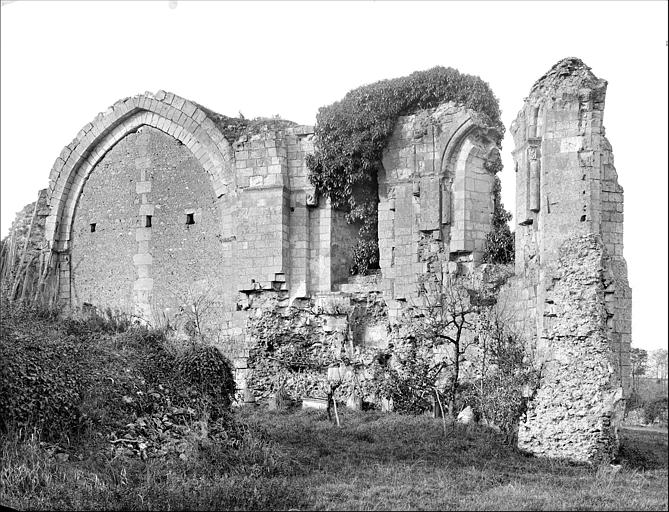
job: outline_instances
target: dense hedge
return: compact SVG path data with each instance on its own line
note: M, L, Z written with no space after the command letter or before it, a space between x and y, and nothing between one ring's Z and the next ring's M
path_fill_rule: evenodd
M9 332L4 332L0 344L0 431L4 432L9 428L29 429L37 428L55 436L60 432L72 431L76 427L81 415L79 409L82 397L82 361L85 356L85 348L76 339L68 337L59 340L14 338Z
M192 342L179 354L167 348L164 333L137 326L124 328L120 333L117 324L110 323L95 315L85 320L65 319L59 322L35 320L30 314L20 314L3 316L0 328L0 432L20 429L25 435L36 429L48 440L85 432L89 427L98 426L114 429L124 428L130 418L161 413L177 408L189 408L200 411L207 411L210 419L221 417L229 410L235 393L233 367L216 347Z
M178 358L178 370L187 383L210 400L212 408L211 414L215 417L230 409L236 389L232 364L221 352L218 348L211 345L195 345Z
M381 161L382 153L399 117L424 109L433 108L444 102L452 101L478 112L485 123L496 128L501 141L504 132L498 102L487 83L475 76L463 74L452 68L436 67L428 70L415 72L408 76L389 80L384 80L352 90L341 100L320 109L317 116L315 153L306 157L311 180L320 194L330 198L334 207L348 212L348 222L360 222L359 240L354 250L354 264L351 272L363 274L378 265L377 220L377 206L378 200L376 182L377 169Z

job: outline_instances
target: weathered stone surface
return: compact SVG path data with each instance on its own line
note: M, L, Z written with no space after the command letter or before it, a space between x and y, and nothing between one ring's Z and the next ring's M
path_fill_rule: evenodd
M568 458L588 462L608 461L615 456L617 449L617 425L624 411L623 388L621 384L618 354L612 351L606 323L608 315L605 297L611 282L607 277L610 261L599 235L584 235L567 240L560 249L560 257L543 268L551 288L546 292L542 334L541 384L529 407L526 420L520 427L518 438L520 448L539 455Z
M519 431L519 446L533 453L586 461L610 459L616 449L616 430L623 399L628 393L630 376L629 357L631 334L631 291L628 284L625 260L622 256L622 206L622 191L612 164L611 147L604 135L602 120L607 82L594 76L581 60L569 58L559 62L534 85L511 129L516 146L515 150L517 211L515 276L501 292L499 300L508 306L510 320L518 332L522 332L536 353L535 366L544 370L541 385L530 405L526 422Z
M491 227L493 174L484 167L488 156L495 147L494 131L473 122L471 112L453 103L447 103L438 107L400 118L384 152L383 159L384 172L379 175L379 219L378 223L380 264L386 283L384 290L393 317L397 316L402 306L396 301L416 301L420 277L425 274L458 271L457 267L448 267L449 260L460 258L473 264L480 261L483 251L485 238Z

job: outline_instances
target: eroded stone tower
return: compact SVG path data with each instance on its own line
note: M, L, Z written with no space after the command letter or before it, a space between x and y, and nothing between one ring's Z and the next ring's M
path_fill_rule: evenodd
M617 421L629 388L629 356L631 336L631 294L623 252L623 189L618 183L611 150L602 122L607 82L595 77L583 62L574 57L561 61L536 82L511 128L515 146L514 155L516 178L516 245L515 276L501 294L500 301L509 304L510 315L518 329L535 341L536 364L542 368L542 380L536 395L530 403L527 420L520 428L518 446L533 453L584 460L606 459L615 450Z

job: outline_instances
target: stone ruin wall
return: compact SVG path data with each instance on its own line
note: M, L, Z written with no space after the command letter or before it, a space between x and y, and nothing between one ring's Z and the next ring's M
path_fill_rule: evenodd
M209 177L198 160L182 143L151 126L144 126L125 136L104 155L88 178L80 196L70 235L71 271L70 292L73 307L87 304L134 313L148 318L155 310L158 322L174 318L176 301L187 301L188 291L208 291L212 283L225 283L232 274L227 268L209 263L218 259L220 250L220 210ZM220 284L212 290L216 297L220 295ZM194 224L186 223L190 214Z
M494 174L485 168L486 162L499 156L495 141L496 133L476 120L475 114L450 102L435 109L425 110L413 115L400 118L384 152L382 171L379 177L379 248L384 297L389 304L391 319L395 320L405 305L417 304L421 280L428 276L445 283L449 274L462 273L481 261L486 236L491 228Z
M9 234L2 242L2 246L0 250L0 277L6 292L12 300L29 301L37 300L39 296L38 284L40 277L48 266L48 255L47 246L44 236L45 225L49 210L47 204L47 192L45 188L38 192L38 196L36 201L25 206L17 215L10 228Z
M227 141L225 119L179 96L162 91L121 100L86 126L59 156L30 221L35 227L27 245L40 263L30 272L19 272L35 257L19 256L26 239L27 210L3 246L3 277L21 275L15 296L43 297L73 309L90 304L122 309L155 323L175 320L187 294L206 294L211 304L208 322L223 351L235 362L239 386L246 386L249 349L254 341L248 321L267 310L286 312L291 305L302 308L324 338L362 347L386 348L392 327L405 309L420 302L419 290L426 281L449 282L450 277L472 274L480 262L491 219L494 176L485 165L498 157L494 132L472 112L450 103L400 118L386 148L378 178L380 271L368 277L348 277L357 229L313 191L304 157L315 149L313 128L277 121ZM536 454L594 460L606 458L616 447L615 425L629 384L630 294L622 251L622 196L602 122L606 81L596 79L578 59L564 59L536 83L512 127L517 184L515 275L500 292L498 302L511 326L527 340L543 377L519 432L519 447Z
M516 176L516 245L515 276L500 295L499 302L506 307L510 322L530 340L534 340L535 364L542 369L542 381L519 433L519 447L534 453L584 460L606 459L616 448L616 420L623 410L623 398L629 393L631 325L631 292L627 280L626 264L622 254L623 192L617 181L610 144L606 139L602 122L607 82L596 78L579 59L564 59L535 84L511 129L515 144L514 156Z

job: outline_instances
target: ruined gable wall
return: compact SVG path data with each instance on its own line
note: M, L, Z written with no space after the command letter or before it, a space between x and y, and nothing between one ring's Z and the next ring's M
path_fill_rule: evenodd
M119 309L128 313L134 312L133 286L136 279L133 258L137 251L135 235L139 222L136 186L141 179L134 160L140 157L133 144L138 134L134 134L125 138L100 161L86 183L80 196L71 232L71 297L75 307L88 303L103 308ZM91 232L91 224L95 224L95 232Z
M532 452L584 460L607 459L615 449L616 417L622 406L621 399L628 391L631 298L622 251L622 188L618 185L602 123L606 81L597 79L579 59L563 59L536 83L511 129L516 146L514 153L517 192L516 229L516 275L500 295L500 300L508 304L515 325L523 328L535 356L537 366L544 368L541 385L530 405L527 420L519 433L519 446Z
M71 290L74 307L82 306L84 302L103 308L108 307L135 314L155 324L170 320L173 324L180 305L187 300L188 292L208 294L216 305L232 305L220 283L227 281L226 269L220 266L220 214L209 178L198 161L183 145L165 133L150 127L128 135L113 147L97 165L84 186L75 217L71 241L72 277ZM186 224L187 214L192 214L195 224ZM151 227L146 227L147 216L151 216ZM96 223L95 232L91 232L91 223Z
M226 318L233 306L233 301L226 285L233 273L232 269L221 265L221 211L210 180L202 166L187 148L169 136L147 126L137 141L139 150L146 155L138 167L151 188L141 194L140 223L145 221L144 212L152 216L151 227L140 227L137 234L149 240L138 240L138 252L152 255L145 262L135 257L135 268L140 279L143 274L143 266L149 278L153 279L150 297L142 298L136 288L137 303L150 305L150 314L159 322L159 314L168 319L173 319L181 305L198 296L206 297L209 309L204 322L213 328ZM194 224L186 224L191 214Z

